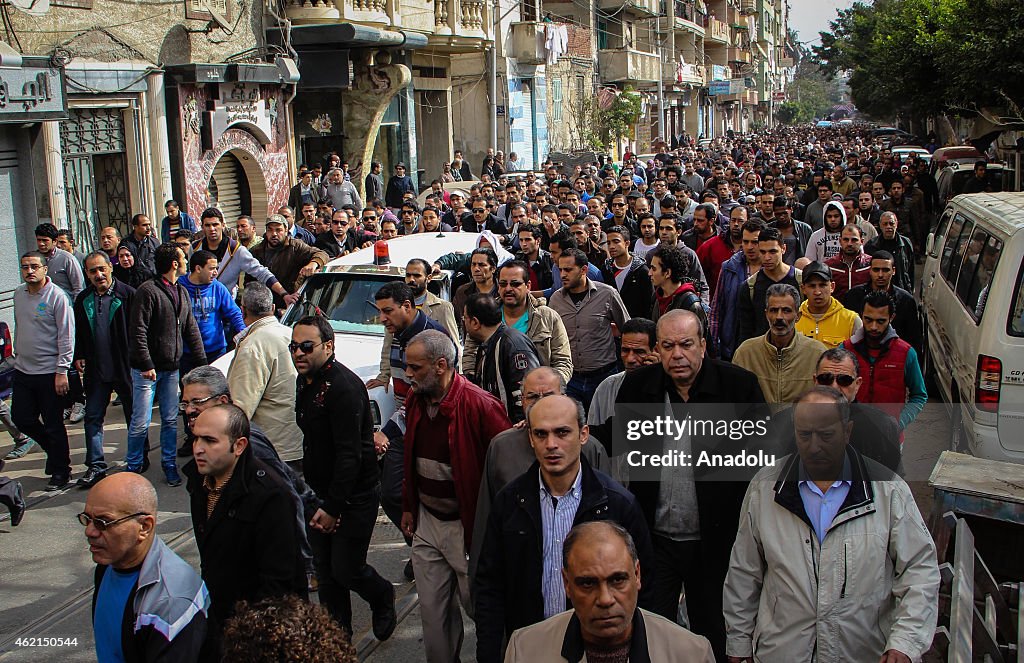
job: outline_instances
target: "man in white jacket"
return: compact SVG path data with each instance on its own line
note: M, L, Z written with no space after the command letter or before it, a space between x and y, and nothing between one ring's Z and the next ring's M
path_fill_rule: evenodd
M274 315L274 305L271 290L257 282L247 285L242 292L242 313L248 329L239 336L235 354L227 374L228 384L233 401L264 431L283 461L298 473L302 474L303 436L296 422L295 412L297 372L292 362L288 348L291 338L290 328L278 322Z
M848 443L852 429L849 404L841 393L829 387L813 387L795 405L794 422L797 452L761 470L748 487L723 593L729 661L834 661L904 663L916 660L930 647L937 621L939 576L934 545L907 484L890 470L858 454Z

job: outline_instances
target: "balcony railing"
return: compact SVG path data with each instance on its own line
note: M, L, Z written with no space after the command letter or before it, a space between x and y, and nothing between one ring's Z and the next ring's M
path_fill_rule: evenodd
M537 65L546 63L547 50L544 45L545 39L544 23L536 22L513 22L511 26L511 50L510 55L521 64L528 65Z
M629 49L599 50L598 57L598 64L602 80L607 83L625 82L642 83L656 83L661 75L661 65L660 58L655 54L642 52Z
M646 16L656 16L661 14L660 4L659 0L625 0L625 4L620 0L598 0L598 6L601 10L605 10L613 12L618 12L624 8L630 10L634 13Z
M730 38L730 29L728 24L723 21L713 18L708 20L708 27L705 33L705 39L725 44L729 42Z
M477 39L491 39L491 29L490 11L483 0L433 0L433 21L427 14L422 21L410 16L407 22L400 12L400 3L395 0L283 0L287 18L297 24L334 22L339 21L411 29L433 35Z
M728 60L731 62L735 62L747 64L751 63L751 55L748 49L740 48L734 48L736 47L728 49Z
M663 63L663 81L670 84L685 84L704 85L707 79L705 67L687 63L681 63L677 61L668 61Z

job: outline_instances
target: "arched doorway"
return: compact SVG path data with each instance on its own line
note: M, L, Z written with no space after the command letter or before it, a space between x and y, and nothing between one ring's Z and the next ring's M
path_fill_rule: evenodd
M207 186L208 196L208 205L216 207L221 210L228 225L232 225L242 215L252 215L256 213L257 218L264 214L267 207L267 197L266 182L261 169L253 156L245 151L237 148L225 152L216 163Z

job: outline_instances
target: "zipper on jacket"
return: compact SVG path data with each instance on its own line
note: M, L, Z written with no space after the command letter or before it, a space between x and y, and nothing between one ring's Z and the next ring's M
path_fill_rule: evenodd
M840 598L845 598L848 574L848 544L844 541L844 561L843 568L844 572L843 581L841 589Z

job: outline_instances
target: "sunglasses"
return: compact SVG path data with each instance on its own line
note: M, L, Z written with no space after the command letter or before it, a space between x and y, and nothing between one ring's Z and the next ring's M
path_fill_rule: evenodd
M91 524L95 526L97 530L102 532L115 525L139 516L146 516L151 515L145 512L138 512L115 520L109 521L92 517L84 512L77 514L77 518L81 525L87 527Z
M846 374L835 374L827 372L825 373L821 373L815 376L815 381L818 385L825 386L830 386L835 383L842 387L849 387L854 383L855 379L854 377Z
M497 284L499 288L504 288L509 287L517 289L525 284L521 281L508 281L498 280Z
M311 354L316 347L318 347L326 342L313 343L315 342L308 340L300 343L290 342L288 345L289 352L293 354L298 350L300 350L302 354Z

